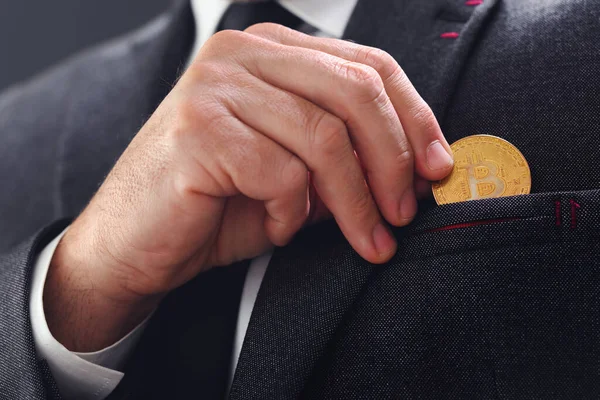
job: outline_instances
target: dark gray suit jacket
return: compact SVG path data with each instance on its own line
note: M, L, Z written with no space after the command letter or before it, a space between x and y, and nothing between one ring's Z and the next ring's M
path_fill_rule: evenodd
M433 108L449 141L479 132L503 137L515 144L528 159L532 172L533 194L437 207L424 202L414 225L394 231L399 241L399 253L386 265L374 268L355 254L332 223L322 224L298 236L291 245L276 251L259 292L230 393L231 399L337 398L482 399L553 399L598 398L600 394L600 281L600 151L599 40L600 3L587 0L485 0L480 6L469 6L462 0L360 0L344 37L387 50L398 60L420 93ZM169 90L188 55L194 29L189 5L177 1L170 12L142 31L80 55L25 84L9 89L0 99L0 399L45 399L59 396L43 361L37 361L27 312L32 264L40 250L83 208L132 137ZM128 366L124 380L112 397L121 399L218 398L225 396L237 310L247 264L206 273L170 295L155 314ZM443 32L460 32L457 39L440 38Z

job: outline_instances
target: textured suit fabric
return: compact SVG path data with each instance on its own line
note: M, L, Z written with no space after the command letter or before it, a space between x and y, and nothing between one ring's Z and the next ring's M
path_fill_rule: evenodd
M333 225L305 232L290 248L274 255L257 302L240 363L249 367L237 372L232 398L387 398L464 399L595 398L598 391L598 286L599 216L596 210L600 197L598 190L576 196L578 204L584 204L588 212L579 216L576 229L570 226L571 194L545 194L446 206L430 211L409 228L396 231L401 251L385 266L370 266L353 253ZM509 217L508 221L438 232L437 228L474 220L492 220ZM556 225L556 201L560 203L560 226Z
M377 267L364 262L354 253L333 223L323 224L303 233L289 246L275 252L258 295L230 393L231 399L344 398L472 399L597 398L599 394L598 314L599 158L599 123L597 27L600 4L582 0L489 0L474 8L460 0L360 0L344 37L384 49L397 59L419 92L432 107L450 142L473 133L487 133L507 138L521 150L530 163L533 179L532 195L436 207L425 201L413 226L395 231L400 251L389 264ZM0 200L0 398L43 399L58 395L46 367L36 361L28 318L28 290L32 261L45 243L63 228L60 218L77 216L125 147L170 88L189 51L193 28L188 6L180 3L145 30L79 56L29 83L13 88L0 97L0 179L3 191ZM151 321L112 399L224 398L237 308L247 265L242 264L203 275L169 296ZM459 32L458 39L441 39L442 32ZM463 225L486 220L488 224Z
M535 195L438 207L424 203L412 229L396 231L400 249L394 260L382 267L371 266L355 255L341 237L320 227L274 255L255 305L231 392L232 399L267 398L597 398L599 394L598 275L598 188L600 151L596 132L600 117L596 93L600 82L595 70L600 54L592 50L597 42L595 25L600 16L599 4L581 1L487 1L475 9L456 1L422 2L360 2L345 37L387 50L398 60L421 94L432 106L450 143L476 132L497 135L512 141L523 153L531 165ZM460 223L508 218L493 224L439 231L435 229ZM460 33L456 41L439 38L444 31Z
M29 318L28 304L30 272L30 267L37 250L44 247L49 241L48 239L59 234L66 224L63 220L49 228L41 231L25 242L0 258L0 314L2 319L0 323L0 349L2 349L0 361L0 398L5 399L31 398L36 399L56 399L60 397L55 383L45 362L36 358L34 345Z

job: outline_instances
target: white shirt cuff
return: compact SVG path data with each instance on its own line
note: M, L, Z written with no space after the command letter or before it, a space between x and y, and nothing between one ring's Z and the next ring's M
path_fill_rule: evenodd
M150 317L118 342L107 348L93 353L79 353L71 352L56 340L49 330L44 313L43 300L43 292L47 274L55 250L68 227L41 252L34 266L30 299L30 315L35 346L39 357L46 360L61 394L65 400L77 399L86 400L103 400L114 390L124 376L122 372L116 370L123 366L142 333L145 326Z

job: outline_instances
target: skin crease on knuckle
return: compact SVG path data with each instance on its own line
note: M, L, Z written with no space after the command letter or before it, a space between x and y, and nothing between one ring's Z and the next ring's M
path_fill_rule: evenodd
M375 69L377 71L384 82L388 82L393 77L402 73L403 73L399 65L391 55L383 50L371 47L359 46L356 52L355 58L361 63L368 65Z
M194 193L202 193L212 196L223 196L236 194L232 182L227 175L219 165L216 155L221 153L228 148L221 143L229 138L226 133L233 131L236 121L226 107L213 96L196 97L191 93L185 93L176 100L173 113L177 115L176 122L168 125L163 130L165 147L169 149L171 154L172 165L183 170L183 176L188 177L189 183L183 186L190 188L185 192Z
M385 87L382 79L378 72L373 68L367 65L353 62L344 62L336 68L338 74L343 80L345 89L347 89L348 97L360 104L367 104L377 100L385 91Z
M429 106L421 99L417 104L412 107L410 113L416 122L416 126L419 126L421 131L420 133L421 137L433 140L437 138L442 136L441 130L433 112Z
M321 154L320 159L329 162L337 163L346 158L346 153L351 151L351 143L348 134L346 124L340 119L327 113L324 113L313 122L313 129L307 129L307 134L311 135L308 139L312 145L311 154Z
M286 207L287 217L286 221L279 221L283 226L280 227L283 232L279 237L286 244L290 240L292 235L303 226L309 215L308 198L308 187L309 181L308 174L308 170L304 163L294 155L290 155L289 160L279 169L280 173L279 179L282 184L279 190L281 198L287 198L296 206L292 207ZM305 207L298 207L298 203L305 202Z
M374 203L367 186L365 182L365 190L354 191L352 197L348 200L352 214L356 221L360 221L362 226L368 226L370 220L372 216L372 210L375 208Z
M228 53L232 50L240 47L247 42L248 35L247 33L234 30L223 30L214 34L204 45L201 49L199 55L201 57L220 57L224 54Z
M304 163L300 159L293 155L290 155L289 160L281 167L277 169L280 171L280 176L279 180L284 184L283 193L295 193L301 190L306 190L308 186L308 170Z
M281 159L285 153L274 148L273 144L262 141L256 136L241 132L222 143L226 149L220 157L221 164L230 177L235 187L239 189L242 194L257 200L269 200L270 194L279 191L284 182L276 182L278 171L282 163ZM262 194L260 199L255 194L257 190Z
M214 83L213 84L221 82L224 76L225 76L232 72L232 68L226 63L218 60L198 58L188 69L182 79L192 79L197 82L202 82L203 85Z
M264 33L275 35L275 36L284 35L290 30L282 25L266 22L263 23L255 24L247 28L244 32L257 35L265 34Z
M203 75L196 72L190 72L188 71L202 70L202 64L209 63L217 66L213 74L208 74L215 77L215 82L223 82L225 77L230 78L230 75L238 72L249 73L248 67L247 63L256 57L256 49L263 47L265 40L254 35L245 32L232 30L225 30L217 33L210 38L200 50L194 61L186 73L183 78L193 74L197 77L201 77L202 81L206 81Z

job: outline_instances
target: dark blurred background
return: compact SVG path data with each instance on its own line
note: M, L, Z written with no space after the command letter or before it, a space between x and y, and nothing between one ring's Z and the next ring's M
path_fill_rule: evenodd
M99 1L79 0L0 0L0 91L11 84L25 79L81 49L137 28L169 7L169 0L103 0Z

